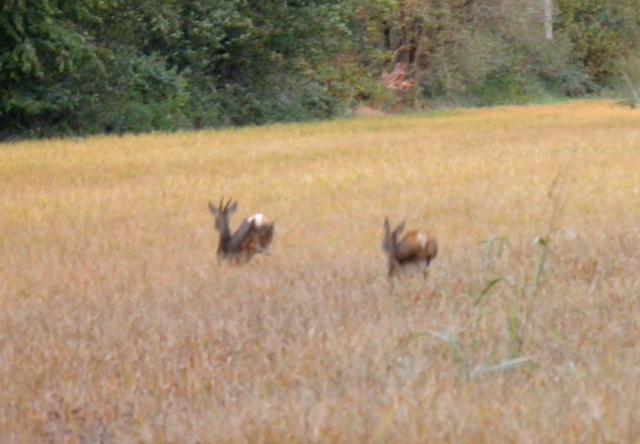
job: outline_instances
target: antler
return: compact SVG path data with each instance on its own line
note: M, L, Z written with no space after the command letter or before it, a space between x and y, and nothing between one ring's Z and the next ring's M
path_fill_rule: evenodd
M220 213L223 214L227 212L230 206L233 202L233 200L231 197L225 204L224 199L224 197L222 197L218 206L216 210ZM210 202L210 208L216 208Z

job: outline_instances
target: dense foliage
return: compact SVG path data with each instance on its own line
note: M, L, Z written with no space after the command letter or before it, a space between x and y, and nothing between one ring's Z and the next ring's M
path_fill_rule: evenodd
M520 0L32 0L2 0L0 20L0 137L7 138L198 128L328 118L362 101L376 106L479 105L529 102L545 96L580 96L613 86L626 67L634 67L640 40L640 0L555 0L553 40L544 38L542 1ZM378 81L383 70L391 70L399 62L405 67L413 88L397 93L381 86Z

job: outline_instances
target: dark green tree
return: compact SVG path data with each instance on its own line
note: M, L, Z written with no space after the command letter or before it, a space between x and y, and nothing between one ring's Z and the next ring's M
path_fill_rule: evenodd
M188 85L189 100L186 106L188 118L196 127L224 125L256 124L274 121L327 117L335 113L339 102L330 61L349 41L346 25L350 3L343 1L295 1L205 0L151 1L128 0L119 3L107 21L111 33L103 34L106 46L116 42L115 52L126 46L137 47L146 56L154 56L165 61L167 69L172 70L184 78Z
M91 11L99 5L88 0L57 1L53 0L4 0L0 15L0 41L2 45L0 53L0 134L15 134L50 135L58 133L72 133L79 129L70 117L81 103L91 99L91 87L96 79L104 76L105 70L99 49L94 46L91 36L84 34L75 23L82 20L89 22L100 20Z
M620 2L596 0L555 0L558 11L555 28L567 35L572 43L572 58L583 67L584 73L593 79L596 85L604 86L616 73L615 64L623 54L625 30L624 26L625 18L619 13L624 10L619 8Z

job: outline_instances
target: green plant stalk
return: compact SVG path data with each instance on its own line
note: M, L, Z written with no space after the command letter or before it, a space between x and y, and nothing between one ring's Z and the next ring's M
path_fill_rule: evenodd
M515 343L517 348L513 351L513 355L520 354L522 345L524 344L527 328L530 321L534 306L540 290L543 271L548 259L551 236L556 229L556 224L563 210L563 197L565 181L571 162L561 168L550 186L547 194L552 203L552 210L551 215L545 236L537 239L536 243L542 246L543 249L536 267L531 290L528 300L528 305L520 325L518 337ZM572 160L576 149L574 147L571 158Z

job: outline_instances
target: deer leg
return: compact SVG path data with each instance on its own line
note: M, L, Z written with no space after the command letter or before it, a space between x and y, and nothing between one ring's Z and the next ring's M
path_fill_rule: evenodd
M423 270L423 279L426 280L428 276L429 272L429 268L430 260L426 259L424 265L425 263Z
M262 248L259 235L256 231L251 234L252 243L253 241L252 247L253 251L267 255L270 255L270 251L268 249Z
M392 296L393 296L395 287L395 280L393 275L391 274L388 275L389 287L389 295Z
M393 296L395 289L395 275L397 274L399 265L398 261L393 258L390 258L388 272L387 277L389 284L389 297Z
M267 255L270 255L270 251L267 249L265 249L259 246L254 248L254 251L260 253Z

